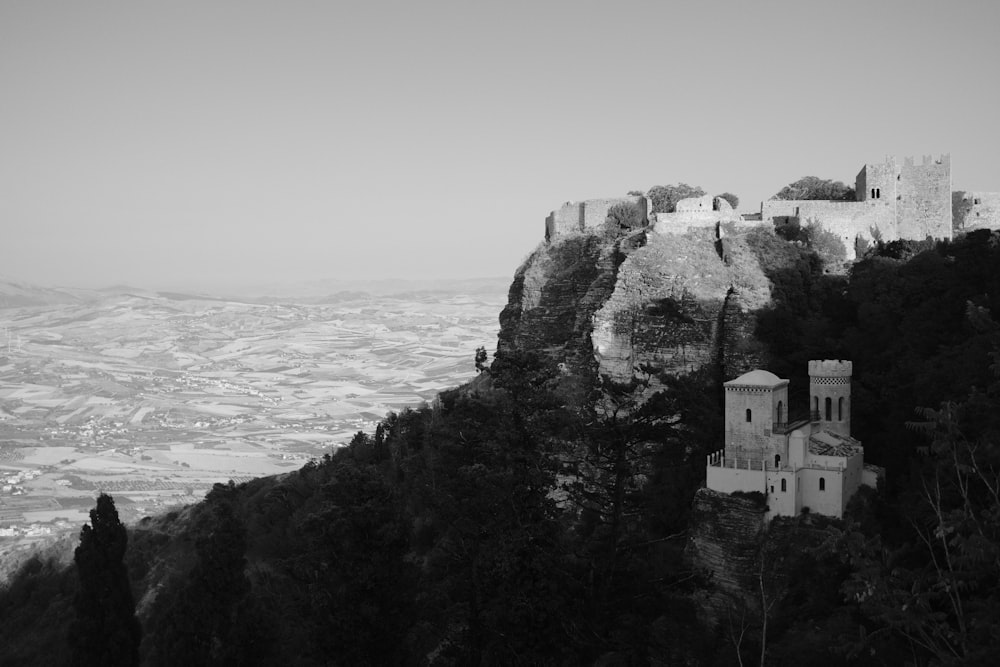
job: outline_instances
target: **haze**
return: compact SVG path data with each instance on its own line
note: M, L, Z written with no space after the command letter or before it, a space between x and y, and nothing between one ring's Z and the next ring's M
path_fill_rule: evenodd
M0 275L41 284L92 287L123 283L146 287L215 286L337 278L509 276L542 237L544 215L565 200L607 196L679 181L736 193L750 210L783 185L807 173L850 182L863 163L894 156L952 153L954 189L1000 191L1000 134L996 130L999 4L988 2L698 2L500 2L61 2L2 0L0 9Z

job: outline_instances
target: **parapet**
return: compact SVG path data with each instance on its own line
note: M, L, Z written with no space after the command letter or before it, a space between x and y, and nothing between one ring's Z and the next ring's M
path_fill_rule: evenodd
M679 200L675 206L675 212L708 211L714 210L714 197L710 195L706 195L701 197L692 197Z
M852 361L848 360L810 360L808 363L808 372L810 377L818 376L825 377L850 377L852 374Z

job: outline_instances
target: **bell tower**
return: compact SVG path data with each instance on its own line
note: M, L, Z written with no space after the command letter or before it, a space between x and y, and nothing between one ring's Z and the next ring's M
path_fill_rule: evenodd
M850 413L852 362L837 360L810 360L808 364L810 383L810 402L811 420L814 424L818 423L820 429L850 437L851 431Z

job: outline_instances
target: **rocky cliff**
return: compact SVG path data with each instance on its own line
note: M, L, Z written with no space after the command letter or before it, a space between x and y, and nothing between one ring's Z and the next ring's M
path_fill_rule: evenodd
M576 377L587 381L601 374L622 382L642 373L681 375L711 366L726 380L762 363L763 350L753 342L754 312L770 303L771 285L760 260L759 243L753 243L754 235L774 235L768 228L746 227L738 230L694 229L678 234L661 234L644 230L619 237L595 233L561 237L539 246L516 272L506 307L500 316L499 350L527 349L546 354Z

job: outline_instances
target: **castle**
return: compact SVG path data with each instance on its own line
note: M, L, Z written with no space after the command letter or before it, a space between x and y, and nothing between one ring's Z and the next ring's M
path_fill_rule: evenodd
M800 418L789 417L788 396L789 381L764 370L754 370L725 383L725 430L724 449L707 456L706 484L709 489L725 493L757 491L766 495L769 516L795 516L807 508L813 512L841 518L849 500L862 484L876 486L879 468L864 465L863 444L851 437L851 387L852 361L814 360L809 362L811 409L808 415Z
M844 246L846 260L854 260L859 242L935 239L952 239L954 231L963 232L981 228L1000 228L1000 193L979 192L967 193L952 191L950 155L942 155L936 161L925 155L919 165L910 157L901 163L891 157L880 164L866 164L855 178L855 201L801 200L768 200L761 203L759 213L747 215L737 214L724 199L710 196L680 200L673 212L653 214L648 198L641 196L568 202L546 217L545 240L578 232L595 232L605 229L608 211L615 205L628 204L638 208L641 226L653 233L672 234L700 227L715 228L720 236L722 224L770 224L779 229L786 226L817 226L839 238Z

